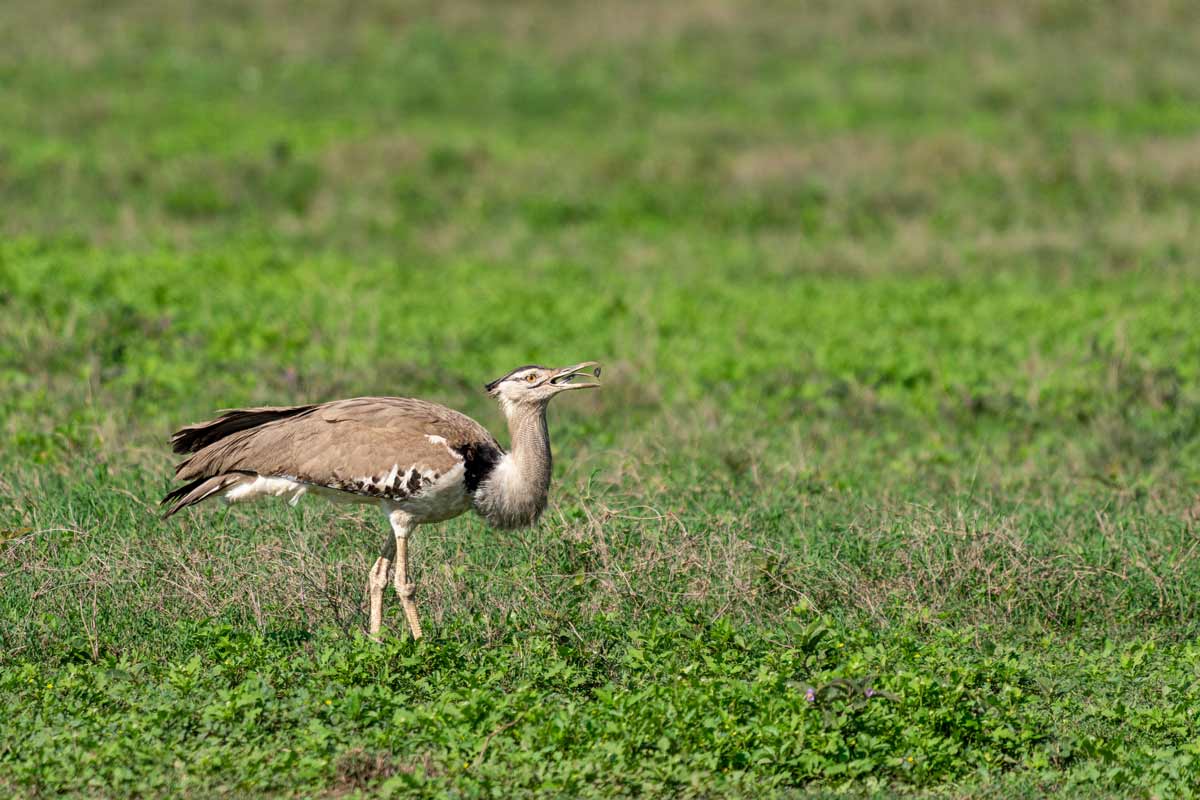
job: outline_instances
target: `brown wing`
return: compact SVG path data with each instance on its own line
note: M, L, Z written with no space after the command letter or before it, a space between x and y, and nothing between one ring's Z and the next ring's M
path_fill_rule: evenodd
M288 407L266 407L226 410L217 419L184 427L174 433L170 440L174 452L179 453L197 452L206 446L242 430L258 427L272 421L307 414L318 406L312 405Z
M176 468L176 479L190 481L235 472L288 477L304 482L365 495L401 499L421 491L423 481L434 479L479 453L493 461L503 450L487 430L465 415L436 404L410 398L366 397L292 409L257 409L229 412L219 420L183 429L198 442L208 442ZM240 428L222 420L252 413L265 421L253 427ZM223 424L232 431L213 442L204 432L207 428Z

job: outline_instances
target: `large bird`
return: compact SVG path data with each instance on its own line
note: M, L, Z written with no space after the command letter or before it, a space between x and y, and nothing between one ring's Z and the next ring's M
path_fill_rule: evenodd
M507 419L512 449L507 452L481 424L454 410L416 398L364 397L310 405L228 410L216 419L182 428L170 437L174 452L192 454L177 466L175 478L187 483L163 497L167 518L184 508L218 496L231 503L267 496L287 497L293 505L308 492L336 501L380 504L393 531L369 574L369 635L378 636L382 618L382 596L394 564L394 587L401 599L412 637L422 637L407 560L407 539L417 525L443 521L473 509L493 527L509 529L533 525L546 507L552 464L546 412L549 401L563 391L597 387L601 368L593 361L555 369L532 365L520 367L484 387L499 403Z

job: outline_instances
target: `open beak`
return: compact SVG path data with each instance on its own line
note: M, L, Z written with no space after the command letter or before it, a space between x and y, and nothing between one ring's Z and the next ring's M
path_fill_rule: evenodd
M562 390L575 389L596 388L600 386L598 379L601 373L601 367L597 362L589 361L558 369L553 374L547 381L551 385Z

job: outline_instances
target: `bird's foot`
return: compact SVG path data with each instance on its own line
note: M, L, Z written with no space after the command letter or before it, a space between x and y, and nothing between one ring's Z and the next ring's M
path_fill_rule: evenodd
M416 587L414 583L408 583L398 587L398 593L402 599L410 599L415 595Z

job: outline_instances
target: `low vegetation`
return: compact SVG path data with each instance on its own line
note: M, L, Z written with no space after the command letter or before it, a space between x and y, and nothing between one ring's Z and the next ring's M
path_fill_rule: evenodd
M0 7L0 131L0 792L20 796L799 796L803 794L1190 797L1200 782L1200 270L1199 14L1188 4L1031 0L984 12L927 0L809 5L698 3L357 5L336 15L275 0L254 5L77 1ZM437 399L504 431L481 385L521 363L604 362L606 388L560 400L551 411L556 473L550 509L537 529L502 535L467 517L417 531L413 556L428 639L412 643L392 602L383 644L364 639L365 575L387 531L378 511L305 503L203 508L163 523L154 505L169 485L169 430L225 407L392 393Z

